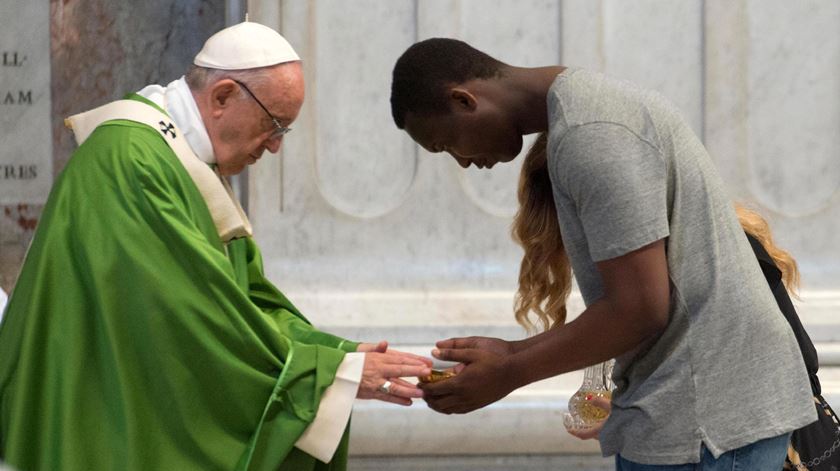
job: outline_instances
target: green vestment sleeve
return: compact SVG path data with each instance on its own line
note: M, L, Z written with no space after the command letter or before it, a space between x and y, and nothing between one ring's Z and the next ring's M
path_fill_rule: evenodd
M330 466L320 463L292 446L313 419L322 394L331 383L346 351L354 350L356 344L316 331L263 275L259 252L251 240L245 239L222 245L205 203L191 179L156 130L128 121L113 121L100 126L77 150L52 190L0 329L0 459L17 469L105 470L278 469L292 470L343 469L346 464L346 437Z
M253 239L245 238L232 241L228 246L230 257L237 273L237 280L248 280L249 285L241 287L248 290L252 302L269 315L273 317L279 325L283 325L289 334L302 343L318 344L341 349L346 352L355 352L358 344L315 329L285 296L269 281L264 276L261 254Z

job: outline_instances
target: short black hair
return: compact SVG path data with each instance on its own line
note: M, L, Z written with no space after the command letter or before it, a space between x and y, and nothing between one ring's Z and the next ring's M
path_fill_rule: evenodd
M422 115L441 114L447 111L446 90L448 85L459 84L472 79L485 79L501 76L505 64L462 41L448 38L432 38L417 43L408 48L396 62L393 72L390 98L393 118L398 128L404 129L406 114L410 112Z

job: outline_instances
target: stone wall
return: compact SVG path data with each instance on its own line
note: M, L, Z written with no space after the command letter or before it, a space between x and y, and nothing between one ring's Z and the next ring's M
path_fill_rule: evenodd
M63 125L63 118L121 97L150 83L166 83L181 76L207 37L225 25L225 0L151 0L140 2L125 0L50 0L48 13L45 8L43 15L49 15L49 58L51 74L49 95L42 98L51 101L51 123L48 129L38 126L31 139L51 139L53 175L58 176L76 145L71 134ZM25 200L0 206L0 285L8 292L13 286L47 194L43 194L36 203ZM32 25L17 21L14 2L2 3L2 27L23 32ZM0 163L11 158L0 151ZM14 49L14 45L3 44L4 48Z
M672 1L564 0L354 1L281 2L251 1L253 18L281 29L303 57L308 85L306 103L278 158L266 158L250 170L250 207L257 238L265 251L267 272L321 324L349 329L382 327L384 332L429 332L430 336L457 326L511 326L511 305L521 251L509 238L509 226L516 207L515 192L521 158L488 171L462 169L444 155L429 155L393 125L388 102L391 70L398 55L414 41L437 35L461 38L513 65L562 64L592 68L659 90L678 104L716 162L733 198L759 210L769 219L779 244L792 252L801 266L804 294L803 314L809 321L829 323L840 300L840 157L840 79L836 72L840 67L840 3L827 0L788 2L706 0Z

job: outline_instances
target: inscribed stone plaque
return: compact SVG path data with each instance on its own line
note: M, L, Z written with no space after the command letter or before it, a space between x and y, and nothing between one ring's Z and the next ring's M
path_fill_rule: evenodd
M50 115L50 94L49 1L23 2L17 0L0 0L0 137L0 205L22 203L39 204L46 200L52 180L52 145Z

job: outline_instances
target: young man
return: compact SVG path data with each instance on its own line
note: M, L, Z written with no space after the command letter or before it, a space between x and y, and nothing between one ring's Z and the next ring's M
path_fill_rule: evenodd
M512 160L521 150L523 134L549 132L547 164L564 245L587 307L575 321L518 343L486 338L452 339L438 343L437 357L467 364L455 379L422 386L429 406L443 413L465 413L494 402L522 385L617 357L612 414L600 435L604 455L615 455L618 469L663 469L703 461L703 469L718 469L734 459L745 469L780 469L789 432L815 420L808 378L794 338L766 284L707 152L673 105L658 94L589 71L562 67L523 68L506 65L462 42L450 39L430 39L411 46L396 63L393 74L391 105L396 124L429 152L447 152L463 167L492 168L495 164Z
M52 191L0 328L0 460L18 469L90 470L95 469L264 469L298 471L346 469L347 427L353 398L372 398L407 405L422 392L397 377L429 373L427 361L377 345L351 342L316 330L264 276L260 253L251 236L250 225L221 177L235 174L259 160L265 150L276 152L305 99L301 60L284 38L269 28L250 22L224 29L209 39L186 76L164 87L152 85L124 99L69 119L80 144Z

